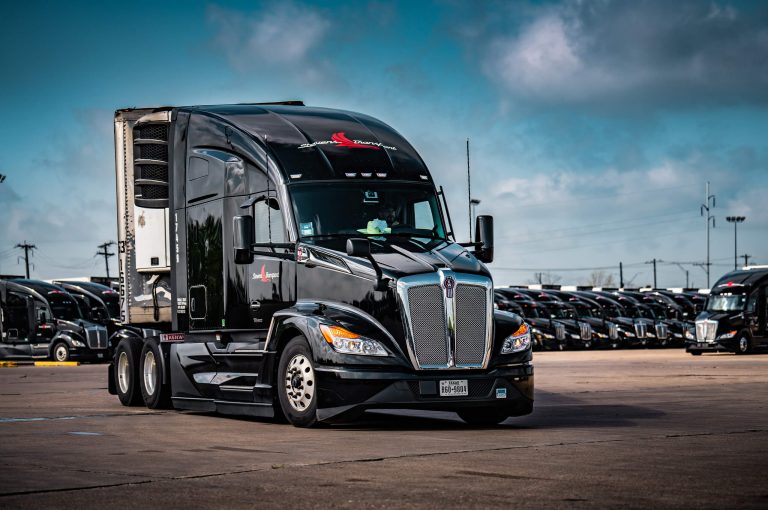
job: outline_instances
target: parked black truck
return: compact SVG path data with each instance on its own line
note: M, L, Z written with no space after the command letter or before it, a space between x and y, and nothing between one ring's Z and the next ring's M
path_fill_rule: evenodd
M285 103L118 110L115 118L121 320L131 326L162 330L156 337L121 339L109 368L109 388L123 403L269 417L282 414L294 425L304 426L350 418L368 408L413 408L453 410L469 423L497 423L509 417L531 413L533 400L533 373L529 326L517 315L493 310L493 282L485 265L493 256L492 218L478 217L475 243L456 244L442 193L438 191L424 162L405 138L379 120L357 113Z
M743 354L768 347L768 266L758 266L730 272L719 279L712 288L706 302L704 309L698 316L695 323L696 338L687 343L686 350L695 356L705 352L727 351Z
M565 350L568 342L566 326L562 323L553 319L552 315L546 307L536 302L529 296L520 292L515 288L502 288L495 290L496 300L500 309L507 309L522 316L531 327L532 340L535 348L547 350Z

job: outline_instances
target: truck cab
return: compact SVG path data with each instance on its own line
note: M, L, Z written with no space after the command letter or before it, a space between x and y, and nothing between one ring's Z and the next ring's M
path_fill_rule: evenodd
M37 323L34 296L25 288L10 281L0 281L0 359L6 360L44 358L48 356L48 342L40 342L37 336Z
M768 327L766 319L768 312L768 305L766 297L768 284L768 266L757 266L731 272L720 278L711 289L703 311L697 316L695 324L695 338L687 341L686 350L692 354L696 355L706 352L724 351L745 354L768 347Z
M444 199L419 155L401 135L377 119L357 113L287 103L180 107L119 110L115 120L122 323L159 331L157 337L118 341L109 375L110 389L124 403L270 417L280 413L296 426L346 419L372 407L450 409L470 423L495 422L531 411L533 374L528 326L516 315L493 309L493 284L487 265L493 257L492 218L479 216L474 242L456 243Z

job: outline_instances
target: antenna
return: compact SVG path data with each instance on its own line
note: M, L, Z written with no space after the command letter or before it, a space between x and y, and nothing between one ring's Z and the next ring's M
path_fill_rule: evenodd
M467 137L466 144L467 170L467 178L468 200L469 226L469 242L472 242L472 209L471 186L470 161L470 149L469 147L470 141Z

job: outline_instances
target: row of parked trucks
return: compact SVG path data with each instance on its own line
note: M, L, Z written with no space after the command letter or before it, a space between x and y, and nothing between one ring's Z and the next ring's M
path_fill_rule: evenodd
M718 280L712 289L703 292L690 289L614 289L544 285L497 287L494 291L494 304L496 308L521 315L532 327L534 349L563 350L570 348L682 347L695 356L704 352L728 351L745 354L768 346L766 287L768 287L768 266L753 266L726 274Z
M98 361L108 361L112 353L110 347L119 338L146 334L141 329L122 324L119 318L119 304L118 293L109 287L98 283L86 281L47 281L24 279L0 280L0 360L49 359L61 362L73 360Z

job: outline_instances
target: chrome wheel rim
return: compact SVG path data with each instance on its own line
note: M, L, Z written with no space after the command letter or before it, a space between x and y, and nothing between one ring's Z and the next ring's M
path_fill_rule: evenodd
M68 352L66 346L60 344L56 347L55 354L56 360L61 362L66 361Z
M144 356L143 369L143 380L145 389L148 395L153 395L155 391L156 381L156 374L157 366L155 357L153 351L147 351Z
M742 353L747 352L748 348L748 339L745 337L741 337L739 340L739 348Z
M127 353L123 351L120 354L118 358L117 370L118 380L118 384L121 392L124 394L128 393L129 389L130 379L129 363Z
M315 392L315 374L310 360L302 354L297 354L291 358L288 364L285 375L284 382L287 396L290 404L293 409L300 412L304 412L309 408L313 401Z

